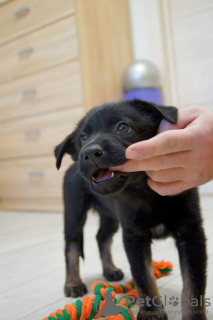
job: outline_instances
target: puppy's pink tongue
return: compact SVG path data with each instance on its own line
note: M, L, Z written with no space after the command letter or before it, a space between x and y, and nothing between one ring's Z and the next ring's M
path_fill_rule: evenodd
M102 169L104 170L99 170L96 177L95 176L95 181L98 182L103 182L110 179L112 176L112 171L106 170Z

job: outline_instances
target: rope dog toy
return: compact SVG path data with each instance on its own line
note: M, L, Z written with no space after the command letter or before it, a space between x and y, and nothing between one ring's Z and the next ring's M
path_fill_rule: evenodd
M131 308L131 304L126 305L128 300L127 296L133 297L137 300L138 296L135 288L135 284L133 280L132 280L124 284L107 283L100 281L95 282L92 286L93 297L84 296L82 300L77 300L70 305L67 304L63 310L59 309L55 313L51 313L48 317L42 320L87 320L98 319L103 316L103 309L106 303L106 299L110 293L115 307L120 307L120 311L118 315L105 316L106 320L135 320L135 319L130 309ZM168 274L172 271L173 265L169 262L161 261L159 262L153 261L154 273L155 277L159 278ZM123 294L121 293L127 294L118 301L115 297L116 294Z

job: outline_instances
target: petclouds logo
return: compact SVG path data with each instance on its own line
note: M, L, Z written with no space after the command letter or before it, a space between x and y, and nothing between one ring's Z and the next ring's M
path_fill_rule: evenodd
M136 303L140 307L147 305L148 307L153 305L157 307L170 305L174 307L177 307L178 305L185 306L190 306L194 307L203 306L207 307L211 306L210 298L205 298L204 301L202 296L200 296L198 300L197 298L188 299L181 296L181 298L175 297L173 296L169 297L165 296L156 296L152 298L147 296L146 298L140 298L136 300L135 299L135 298L131 296L127 296L126 299L126 305Z
M140 298L136 299L132 296L126 296L126 306L128 306L135 303L140 307L146 306L149 307L153 306L159 307L164 305L166 307L168 304L174 307L176 307L179 305L187 307L187 306L198 307L198 306L203 307L201 306L207 307L211 306L210 298L205 298L204 301L202 296L199 297L199 299L194 298L190 299L190 300L183 297L182 295L180 299L177 297L173 296L167 297L166 295L164 296L156 296L151 298L147 296L146 298ZM122 307L115 304L112 298L111 292L106 292L105 295L105 305L102 310L101 312L101 316L116 316L122 311ZM180 313L180 311L171 311L171 310L167 312L170 313ZM96 311L98 311L97 302L96 300ZM206 313L208 313L208 310L206 310Z

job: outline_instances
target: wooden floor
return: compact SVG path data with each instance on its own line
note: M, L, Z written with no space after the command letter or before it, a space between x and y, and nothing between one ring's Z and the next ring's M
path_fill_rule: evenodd
M55 312L59 308L63 308L65 304L70 304L76 299L64 298L63 290L65 271L63 249L63 219L62 214L7 212L0 212L0 319L5 320L39 320L48 316L51 312ZM95 235L98 227L98 218L96 214L90 213L87 220L85 231L85 261L81 261L81 273L83 280L90 290L92 282L99 280L104 280L101 271L101 265L95 239ZM158 280L161 295L167 296L168 301L171 296L180 297L182 284L180 273L177 253L172 238L165 241L155 242L153 245L153 258L157 260L169 260L173 262L174 266L174 271L168 276ZM210 303L213 303L213 212L213 197L203 197L202 202L203 214L205 222L205 227L208 240L209 263L208 270L208 284L206 297L210 299ZM124 251L121 239L121 232L119 231L114 238L113 249L113 255L117 266L121 267L125 273L125 277L124 281L131 278L129 267ZM180 306L173 307L167 303L166 309L169 315L169 320L181 320L180 310ZM213 319L213 307L209 306L207 309L209 320ZM133 309L135 316L137 313L137 305Z

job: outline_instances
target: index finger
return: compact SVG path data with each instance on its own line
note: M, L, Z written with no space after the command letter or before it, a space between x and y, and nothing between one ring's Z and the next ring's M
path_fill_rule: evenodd
M192 150L194 142L194 138L192 134L189 129L181 129L177 130L166 131L148 140L138 142L128 147L126 151L126 159L141 159L152 158L150 157L179 152Z

